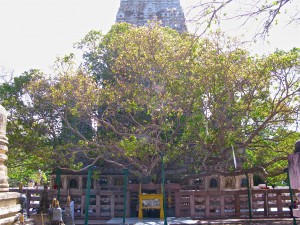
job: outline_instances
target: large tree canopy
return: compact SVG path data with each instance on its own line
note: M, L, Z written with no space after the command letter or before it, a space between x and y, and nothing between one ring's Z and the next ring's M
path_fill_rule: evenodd
M293 144L296 140L297 120L299 112L300 58L300 49L294 49L289 52L278 51L268 56L254 57L235 42L217 33L214 39L198 39L188 34L180 34L173 30L156 26L136 28L126 24L117 24L105 35L92 30L77 46L84 51L85 64L79 69L74 69L72 65L73 55L67 56L57 61L56 75L50 78L40 74L32 77L30 84L26 89L30 103L35 110L35 118L41 118L40 123L46 127L49 140L53 149L52 156L52 166L69 167L75 169L81 168L85 165L100 162L123 168L129 168L131 172L141 177L155 174L159 168L161 156L164 156L167 168L180 169L186 173L200 172L203 167L213 166L225 172L233 172L232 148L235 152L238 160L237 172L265 170L274 174L279 173L275 169L285 166L287 155L293 151ZM53 121L46 124L42 121ZM185 163L188 158L190 164Z

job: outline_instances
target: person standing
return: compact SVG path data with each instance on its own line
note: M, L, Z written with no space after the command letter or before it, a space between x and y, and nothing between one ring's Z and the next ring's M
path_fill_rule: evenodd
M50 204L48 194L48 186L46 185L44 185L44 188L41 195L40 200L40 205L37 212L40 214L41 213L48 213L49 207L50 209Z
M73 222L74 220L74 202L73 198L71 198L70 207L72 219Z
M53 209L53 216L52 220L51 225L59 225L63 224L62 213L62 209L60 207L59 202L60 201L56 200L55 207Z

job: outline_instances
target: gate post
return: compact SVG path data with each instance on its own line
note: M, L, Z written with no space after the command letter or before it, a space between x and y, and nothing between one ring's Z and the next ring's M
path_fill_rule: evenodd
M177 218L181 217L180 212L180 193L181 192L177 191L175 193L175 217Z
M245 176L246 174L247 185L248 201L249 214L249 218L252 219L252 206L251 202L252 200L251 195L250 184L248 175L246 172Z

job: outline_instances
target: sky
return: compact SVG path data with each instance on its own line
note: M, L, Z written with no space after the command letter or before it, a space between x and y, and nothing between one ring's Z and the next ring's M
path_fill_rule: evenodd
M14 71L14 75L19 75L25 71L33 68L42 70L47 73L51 71L50 68L57 56L62 56L74 51L73 44L77 42L81 39L91 30L100 30L105 34L115 22L115 18L120 4L120 0L0 0L0 65L9 71ZM288 50L295 46L300 47L300 36L299 27L290 26L283 31L280 27L274 29L270 39L270 43L265 42L256 44L256 50L263 51L278 48ZM187 13L190 7L200 0L181 0L182 9Z

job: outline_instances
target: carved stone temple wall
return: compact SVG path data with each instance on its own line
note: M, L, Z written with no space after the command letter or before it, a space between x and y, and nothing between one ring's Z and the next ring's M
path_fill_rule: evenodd
M295 144L295 149L294 153L289 155L288 158L288 165L289 165L288 169L289 171L290 185L292 189L300 189L300 140L298 140Z
M0 225L7 225L14 224L18 220L19 214L21 208L18 203L20 194L19 193L9 192L9 188L7 172L7 168L4 163L8 159L6 154L8 150L7 143L8 145L8 140L6 136L7 111L0 104Z
M180 32L186 32L187 30L184 13L180 4L180 0L121 0L120 6L116 18L116 22L125 22L139 26L145 26L149 21L156 20L161 23L162 26L166 27L170 27Z

